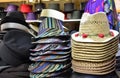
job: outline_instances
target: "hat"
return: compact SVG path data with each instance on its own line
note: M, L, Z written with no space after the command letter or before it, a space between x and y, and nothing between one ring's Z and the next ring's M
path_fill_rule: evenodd
M12 12L8 12L5 18L2 19L0 23L1 27L1 30L4 30L12 28L21 29L27 31L28 31L29 28L28 23L25 22L25 19L23 13L22 13L18 11L14 11Z
M40 18L43 17L50 17L60 20L62 20L63 22L64 18L64 13L61 12L53 9L43 9L41 13Z
M8 4L7 9L4 11L8 12L13 11L18 11L18 8L20 8L16 5L12 4Z
M72 12L74 9L74 3L64 3L64 12Z
M13 66L19 65L28 61L29 61L29 50L32 46L31 42L31 38L32 36L28 33L24 31L20 30L13 30L9 31L4 35L3 40L0 44L0 56L3 61L4 61L8 64L12 65Z
M79 10L74 10L72 13L72 19L80 19L82 15L82 12Z
M21 12L23 13L27 13L32 12L32 5L28 4L21 4L20 9Z
M0 17L1 19L5 17L7 13L8 12L0 12Z
M34 12L30 12L26 14L26 20L36 20L37 18L36 14Z
M71 18L74 19L80 19L83 13L81 10L74 10L72 13Z
M43 8L44 10L46 8L46 5L43 3L36 3L35 6L35 11L38 12L40 11L41 12Z
M106 14L103 12L100 12L92 14L86 13L83 14L81 19L80 24L79 32L77 32L73 34L72 33L72 38L74 41L81 42L95 43L94 42L100 43L104 43L109 41L117 36L118 36L119 32L111 29L110 31L109 26L109 25Z
M4 12L4 7L0 7L0 12Z
M62 35L66 35L66 32L65 34L63 27L63 23L62 25L63 21L61 20L64 20L64 14L58 11L50 9L44 9L43 11L42 9L41 16L41 17L45 17L40 25L38 35L36 38L43 37L58 36Z
M49 3L48 5L48 9L51 9L58 10L59 12L60 8L60 4L58 3Z
M32 72L30 73L39 73L43 74L52 73L58 72L62 70L62 71L71 66L71 63L59 63L45 62L37 62L35 63L30 65L28 69L30 71Z
M83 14L81 20L79 30L79 32L74 33L73 32L71 41L72 51L72 56L74 63L72 63L72 67L74 71L81 73L91 74L96 75L101 75L111 73L113 71L115 71L115 64L116 64L115 60L115 56L118 50L118 40L119 34L118 32L114 30L110 30L106 14L103 12L98 12L93 14L85 13ZM101 66L101 64L105 64L106 63L106 65ZM111 61L114 60L114 62ZM76 62L74 61L77 60ZM109 63L106 62L108 62L109 60Z

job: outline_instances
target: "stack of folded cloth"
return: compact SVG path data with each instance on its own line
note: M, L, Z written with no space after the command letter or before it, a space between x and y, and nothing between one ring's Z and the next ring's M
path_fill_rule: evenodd
M41 26L39 28L39 32L37 38L36 36L33 42L32 42L35 46L35 48L34 49L30 49L31 53L30 54L30 60L34 62L30 65L28 70L31 72L30 75L31 78L45 78L58 77L65 74L66 73L67 73L66 75L71 72L71 52L70 39L70 35L68 35L68 34L64 32L64 30L62 26L62 21L55 18L49 16L49 17L44 18L42 24L41 22ZM43 10L44 11L48 11L57 12L59 16L59 12L55 10L47 9ZM60 14L62 14L61 12Z
M109 27L108 21L106 16L104 12L99 12L94 14L84 13L81 20L79 32L72 34L71 47L72 45L72 67L75 72L88 74L97 75L104 75L113 72L115 70L116 60L116 56L115 56L118 50L118 41L119 43L118 36L118 32L114 30L110 30Z

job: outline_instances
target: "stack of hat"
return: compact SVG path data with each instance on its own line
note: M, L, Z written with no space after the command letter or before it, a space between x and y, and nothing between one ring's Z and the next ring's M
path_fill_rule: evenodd
M119 34L118 32L114 30L110 30L109 28L109 24L105 13L103 12L99 12L94 14L84 13L83 15L80 24L79 32L77 32L73 34L72 35L71 46L72 44L72 67L75 72L89 74L98 75L102 75L110 73L115 70L116 60L115 56L118 50L118 40Z
M31 43L31 39L32 35L29 32L29 27L27 23L25 21L24 17L22 13L17 11L11 11L13 12L8 12L6 16L7 17L5 17L1 20L0 27L1 25L1 30L4 34L5 33L0 44L0 58L7 64L12 66L16 66L20 65L24 63L26 63L30 61L29 58L29 52L30 54L29 50L32 46Z
M64 19L64 14L58 11L50 9L44 9L43 11L42 9L41 16L47 17L43 19L43 23L42 21L40 28L39 26L39 31L38 35L32 43L36 45L36 47L32 49L30 49L31 53L30 54L30 60L34 62L29 66L29 71L31 72L30 77L33 78L45 78L60 77L60 75L63 75L68 72L71 72L71 51L70 40L70 36L66 33L65 33L63 28L62 25L62 21L60 21ZM58 16L62 17L62 19L58 17L52 15L55 14ZM49 13L51 14L46 14L43 12Z

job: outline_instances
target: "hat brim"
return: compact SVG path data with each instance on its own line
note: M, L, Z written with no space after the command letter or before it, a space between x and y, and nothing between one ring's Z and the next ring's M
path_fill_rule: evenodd
M18 29L23 30L27 32L30 30L25 26L21 24L17 23L7 22L9 23L3 23L1 26L1 30L4 31L2 30L13 29Z
M81 42L94 43L104 43L109 41L113 39L114 38L118 38L119 32L114 30L110 30L112 33L113 31L114 36L107 37L101 38L97 36L93 36L93 39L91 35L91 39L90 37L84 38L81 36L77 36L76 38L76 34L79 34L79 32L77 32L73 34L72 35L72 39L77 42Z

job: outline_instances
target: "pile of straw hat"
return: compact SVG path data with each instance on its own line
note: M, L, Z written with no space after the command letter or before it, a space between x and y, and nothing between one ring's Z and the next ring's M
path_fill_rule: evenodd
M118 50L118 45L119 41L118 39L119 35L118 31L113 30L111 29L110 31L108 21L105 13L103 12L99 12L94 14L84 13L83 15L80 23L79 32L74 33L73 32L71 41L72 51L72 67L74 71L81 73L97 75L101 75L110 73L115 70L116 60L115 56Z

